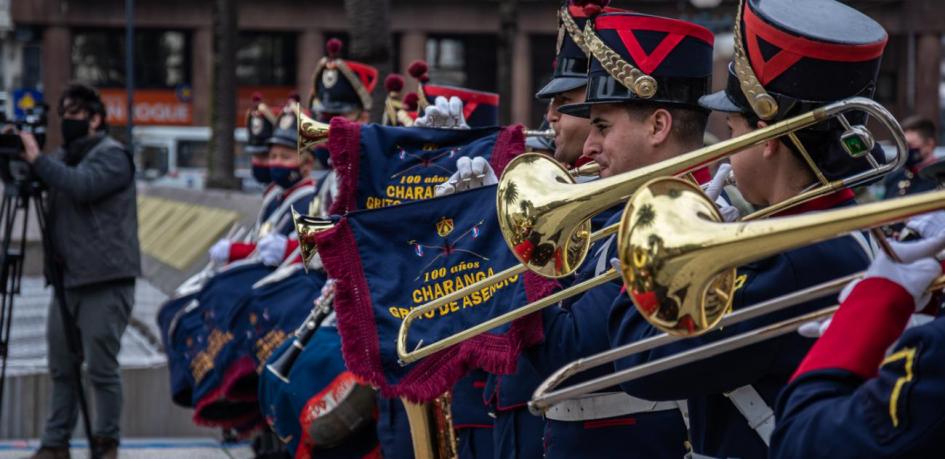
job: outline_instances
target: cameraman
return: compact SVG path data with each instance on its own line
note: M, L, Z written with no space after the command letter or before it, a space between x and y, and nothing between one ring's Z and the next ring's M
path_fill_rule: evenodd
M24 147L23 159L31 164L36 176L48 187L47 221L53 254L47 254L47 263L56 263L61 269L65 303L79 329L94 400L93 446L104 459L117 457L122 396L120 372L117 358L121 337L128 323L134 300L135 279L140 273L140 259L133 159L126 148L107 134L106 111L98 92L89 86L73 83L66 88L59 101L63 147L51 155L42 155L33 134L20 132ZM53 386L50 409L40 447L32 458L52 459L69 458L69 440L77 421L76 388L80 375L75 373L75 356L67 342L59 309L54 296L47 321L48 364ZM47 266L47 279L52 274Z

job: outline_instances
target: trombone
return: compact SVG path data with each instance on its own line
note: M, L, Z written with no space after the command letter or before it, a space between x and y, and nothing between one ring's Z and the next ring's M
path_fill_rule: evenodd
M841 189L860 185L890 172L905 162L907 149L902 130L895 118L881 105L869 99L857 97L836 102L731 139L638 169L588 183L577 185L569 172L552 159L540 154L525 154L512 159L499 181L496 200L499 224L506 242L520 263L493 276L411 310L401 323L396 345L401 364L410 363L602 284L617 278L619 273L612 269L603 274L430 344L419 343L415 350L409 351L407 335L411 324L425 313L462 298L475 291L529 270L546 277L559 278L575 272L586 257L591 243L616 232L619 225L612 225L591 234L589 218L626 199L647 182L657 177L684 174L757 144L783 136L793 136L796 131L835 118L870 149L874 144L872 137L862 126L851 126L844 115L848 111L862 111L875 118L891 133L898 153L894 160L839 180L828 181L791 199L750 215L745 219L755 219Z
M838 306L822 309L694 349L562 389L554 390L565 380L588 369L685 338L702 334L719 327L738 323L836 292L861 273L844 277L730 313L735 289L735 271L737 266L791 249L842 235L852 231L879 226L945 207L945 191L929 192L904 198L809 214L748 223L723 223L716 207L697 187L674 178L659 178L642 187L627 204L618 241L622 277L637 310L650 324L665 333L641 341L616 348L576 361L560 369L540 385L529 404L532 412L540 412L561 401L772 338L789 332L799 324L830 316ZM935 288L945 287L945 276L936 281Z

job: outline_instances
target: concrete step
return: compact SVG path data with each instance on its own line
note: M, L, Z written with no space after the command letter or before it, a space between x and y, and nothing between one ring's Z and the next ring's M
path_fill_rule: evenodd
M126 459L151 459L176 458L199 459L248 459L253 457L252 451L248 443L236 443L224 444L209 438L124 438L119 450L119 457ZM39 447L39 439L21 440L0 441L0 459L10 459L27 457ZM70 452L73 459L82 459L88 457L88 449L86 440L73 440Z

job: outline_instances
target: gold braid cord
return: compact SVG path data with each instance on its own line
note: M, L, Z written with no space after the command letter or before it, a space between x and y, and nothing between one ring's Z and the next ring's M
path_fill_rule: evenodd
M778 105L774 98L767 92L755 74L745 51L742 36L741 26L743 11L745 7L744 0L740 0L734 27L734 65L736 76L739 81L741 90L757 116L763 120L770 120L778 113Z
M349 81L355 89L358 95L361 100L364 111L371 111L372 99L370 94L364 86L360 79L349 67L343 59L336 59L335 62L337 68Z
M646 74L625 60L617 53L608 47L595 33L592 26L592 21L588 21L584 30L584 39L593 57L598 60L607 72L615 79L639 97L645 99L651 98L657 93L657 81L651 76Z
M565 29L575 43L584 53L586 55L591 54L585 41L584 35L580 28L574 20L569 11L567 6L563 6L559 11L559 18Z
M313 73L312 80L312 87L306 108L311 109L314 101L317 99L317 82L320 75L323 70L327 65L328 61L327 57L322 57L318 62L316 67Z

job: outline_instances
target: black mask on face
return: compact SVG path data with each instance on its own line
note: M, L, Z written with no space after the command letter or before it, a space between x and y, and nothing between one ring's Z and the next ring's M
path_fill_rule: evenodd
M909 148L908 155L906 163L906 167L913 167L918 165L922 162L923 158L921 152L918 148Z
M64 145L68 145L77 140L87 136L89 132L89 120L85 119L71 119L67 118L62 120L61 125L61 131Z

